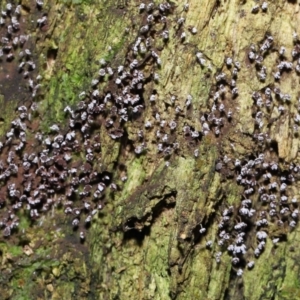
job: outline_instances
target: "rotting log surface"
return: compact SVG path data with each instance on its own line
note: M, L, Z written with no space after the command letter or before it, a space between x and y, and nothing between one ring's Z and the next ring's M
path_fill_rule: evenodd
M161 59L160 67L150 54L136 55L146 79L141 93L143 109L139 115L119 124L125 135L118 141L110 137L102 119L97 119L101 125L94 133L100 137L101 151L94 159L94 166L98 173L112 174L112 179L119 187L115 193L107 192L102 203L104 207L94 218L83 243L70 225L72 220L64 215L64 208L58 206L32 223L25 209L19 213L19 230L1 241L1 267L0 292L3 299L294 299L300 299L298 235L298 226L289 226L297 207L298 185L297 167L299 163L297 126L299 74L296 70L298 55L292 55L298 44L299 4L295 1L278 1L269 4L264 12L260 6L257 14L252 10L255 5L254 1L230 1L190 0L188 10L181 1L171 3L166 25L156 21L152 28L153 47ZM44 1L43 9L36 9L35 1L22 1L23 30L29 35L37 73L42 75L41 86L34 100L27 81L17 72L17 58L8 64L4 59L0 69L2 118L1 132L4 137L16 115L15 107L36 101L38 106L27 129L28 138L27 151L43 148L36 140L36 131L48 136L50 126L55 123L66 131L68 119L63 111L66 106L76 107L81 91L91 92L91 81L98 76L99 60L104 59L114 71L121 65L129 66L134 56L132 49L150 12L139 12L140 1L78 1L71 3ZM258 188L274 182L278 183L276 217L267 214L268 226L257 226L261 211L269 211L271 207L260 199ZM234 228L241 220L247 224L245 243L247 251L242 257L226 250L240 232ZM245 179L258 182L253 191L245 195L247 187L236 180L243 166L250 170ZM233 205L229 222L224 226L230 240L222 240L220 226L225 209ZM215 103L217 111L223 102L226 112L216 112L218 118L223 116L225 122L220 126L207 119ZM268 233L266 243L258 258L253 254L259 243L255 235L260 229ZM112 79L106 78L98 86L101 96L117 88ZM256 210L253 217L239 214L245 198L250 198L253 204L243 207ZM157 149L160 142L165 148L176 143L180 146L165 155ZM227 57L240 64L236 79L232 74L234 67L226 64ZM286 191L280 191L281 178L293 174L294 180L288 179ZM278 165L278 170L270 170L271 178L262 177L268 173L263 163ZM252 170L247 163L258 158L261 153L265 157ZM79 149L73 157L80 165L85 154ZM47 22L41 26L32 25L47 12ZM277 68L280 62L293 62L292 70L285 66ZM254 91L262 94L262 104L258 104L260 97L252 97ZM167 125L176 119L176 129L172 131ZM247 263L252 260L256 263L253 269L247 268ZM167 28L169 37L164 41L161 35ZM233 256L241 259L237 265L232 264ZM6 185L2 184L1 197L7 192ZM288 199L287 205L278 199L286 195ZM170 141L165 143L161 141L166 132ZM8 151L4 148L1 159L6 159ZM272 98L266 96L268 86L271 90ZM151 122L152 128L144 128L147 121ZM188 94L192 96L191 104L187 105ZM281 215L280 210L286 207L289 211ZM238 269L243 270L243 276L237 276ZM255 56L253 60L248 57L252 50ZM223 71L227 78L217 78ZM220 263L215 256L222 252ZM221 98L213 100L218 91ZM280 55L282 45L287 50ZM150 98L154 93L156 100L151 102ZM235 166L237 158L242 166ZM279 70L280 78L273 77ZM207 246L207 241L212 241L212 247ZM204 123L210 125L207 133ZM232 92L236 84L238 93ZM183 24L177 22L182 16ZM256 116L261 111L263 116Z

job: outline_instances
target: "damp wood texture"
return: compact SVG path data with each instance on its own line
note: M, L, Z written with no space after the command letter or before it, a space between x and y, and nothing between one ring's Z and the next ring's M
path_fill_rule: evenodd
M0 283L1 299L158 299L162 300L277 299L300 299L299 269L300 265L299 241L300 159L299 153L300 117L300 1L201 0L177 1L22 0L0 2L0 258L1 262Z

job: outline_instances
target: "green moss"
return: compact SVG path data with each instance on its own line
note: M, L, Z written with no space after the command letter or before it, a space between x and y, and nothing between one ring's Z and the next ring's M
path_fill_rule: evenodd
M137 186L141 186L143 183L145 179L146 175L143 165L144 159L144 155L140 155L139 157L133 157L130 164L128 164L128 170L127 168L128 178L124 186L124 198L127 198Z
M1 109L0 118L0 137L4 136L6 132L10 129L11 123L15 117L16 115L15 116L16 101L5 101L3 95L0 94L0 105Z
M0 243L0 248L3 253L14 256L18 256L22 254L22 247L15 245L8 243L10 242L5 243L4 242Z
M20 213L19 215L18 213L19 221L19 228L22 228L22 230L24 229L25 231L28 227L29 229L30 223L30 222L27 215L25 214L24 216L24 213Z
M93 5L95 1L93 0L63 0L62 2L67 5Z
M90 89L90 84L93 78L93 74L97 74L99 67L96 61L103 57L109 63L119 52L125 50L123 48L126 38L122 33L124 29L123 20L116 15L110 15L112 18L108 21L114 25L109 31L103 29L104 24L103 19L107 20L106 3L103 3L96 8L95 6L89 7L90 1L81 1L82 6L72 9L65 18L64 23L55 27L52 41L56 41L54 46L48 41L48 49L57 49L57 56L55 60L49 61L45 56L41 56L40 64L51 66L45 72L44 76L47 81L44 85L48 91L45 95L45 99L40 103L40 113L44 116L41 125L42 130L47 132L50 124L57 123L65 123L66 119L66 115L63 110L67 105L73 106L80 101L78 96L82 91L86 91ZM101 17L99 23L96 21L96 15ZM111 46L111 50L109 51L107 44ZM64 19L64 13L60 16Z
M234 182L228 182L228 183L224 185L224 190L229 191L226 196L226 201L229 205L233 205L235 206L239 204L241 199L242 190L243 189Z
M118 54L124 45L126 40L125 36L123 35L120 39L115 42L111 48L111 50L105 55L104 56L105 61L109 63L112 62L113 58Z

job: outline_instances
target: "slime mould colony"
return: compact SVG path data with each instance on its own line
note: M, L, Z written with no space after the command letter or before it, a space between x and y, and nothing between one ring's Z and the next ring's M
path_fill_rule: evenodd
M144 121L144 128L139 129L133 149L136 155L147 155L146 136L153 131L158 151L166 161L166 166L170 165L170 157L180 152L179 135L194 146L194 157L200 156L197 147L206 136L216 141L226 137L226 130L233 126L237 110L231 103L239 101L238 75L243 65L231 57L225 57L222 71L215 73L215 82L208 100L209 108L198 117L203 129L198 131L184 122L185 113L193 107L193 95L187 95L184 103L180 103L175 95L171 96L171 110L168 118L162 118L163 113L154 106L159 99L155 88L148 99L144 98L145 84L160 84L159 71L164 62L159 58L164 46L171 38L168 26L175 26L178 42L184 42L188 34L197 35L196 27L185 28L185 15L189 10L189 4L183 5L182 16L176 19L172 17L175 7L165 2L160 4L140 4L139 11L143 20L136 38L130 47L123 64L113 69L105 60L101 58L98 77L92 80L90 90L80 93L77 106L73 108L67 106L64 111L69 116L68 128L64 131L56 124L50 126L48 135L35 131L35 139L42 149L38 152L30 151L29 144L26 140L26 131L39 104L34 101L42 78L34 73L35 65L31 58L31 52L26 46L31 36L19 33L22 7L8 3L1 13L1 60L12 63L19 60L18 70L28 82L33 104L19 106L17 110L19 115L13 122L1 145L0 178L2 183L0 225L6 238L19 228L18 211L28 211L32 221L48 211L52 207L62 206L65 213L70 216L72 226L79 229L81 240L85 239L85 228L103 206L107 189L113 192L120 190L113 175L107 171L97 172L96 168L101 159L101 142L98 129L103 126L110 138L119 143L126 132L125 124L139 118L147 107L152 109L152 118ZM262 83L272 74L272 83L267 84L263 89L252 92L253 105L254 133L252 137L257 146L257 153L235 158L221 155L216 165L216 171L222 174L230 174L243 189L239 205L225 205L219 212L217 241L206 239L207 252L213 250L217 263L221 261L222 253L227 252L232 256L232 263L239 277L245 268L254 268L254 259L259 257L269 239L276 246L297 224L299 216L298 201L292 190L299 177L300 165L280 160L276 143L270 136L270 121L279 123L289 110L293 115L293 134L297 139L300 120L300 101L295 104L290 95L281 91L280 86L281 77L300 73L300 43L295 32L291 61L287 60L285 47L275 48L272 34L267 34L264 40L257 45L251 45L247 55L248 65L255 67L258 81ZM197 50L194 58L200 68L212 73L213 69L203 50ZM277 53L277 65L270 71L264 64L264 60L272 51ZM47 14L42 14L36 25L41 27L47 24ZM80 164L73 164L74 154L85 152ZM205 224L201 224L200 235L208 235ZM106 91L98 91L99 85L107 81ZM264 14L268 9L268 2L263 2L261 9ZM37 8L42 11L42 1L36 1ZM252 8L252 13L257 14L260 6ZM127 181L126 173L120 181ZM275 226L280 230L269 230ZM256 236L253 243L252 235Z

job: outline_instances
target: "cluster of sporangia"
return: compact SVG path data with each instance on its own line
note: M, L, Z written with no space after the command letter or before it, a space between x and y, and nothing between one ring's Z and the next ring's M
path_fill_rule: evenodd
M5 238L9 236L19 227L19 220L16 214L18 210L23 209L28 210L31 220L37 219L42 213L49 211L51 207L59 205L63 207L65 213L71 216L73 228L80 228L80 238L85 239L85 228L90 224L93 217L103 206L106 190L116 191L118 187L113 181L112 175L104 170L99 173L99 162L101 155L101 146L99 134L99 127L104 125L109 136L115 140L121 139L124 133L125 123L133 120L141 114L145 106L156 101L155 91L146 102L143 97L144 85L148 81L159 82L159 77L155 71L162 64L156 42L161 41L167 44L169 37L167 17L172 10L171 4L165 3L157 5L150 3L139 7L140 13L145 15L137 37L125 60L124 66L120 65L115 69L111 68L104 59L100 60L100 67L97 78L92 80L90 90L79 94L80 101L76 108L66 107L65 112L69 119L68 128L61 129L56 123L51 126L49 136L36 131L35 140L39 145L37 149L32 149L26 137L26 130L30 126L33 114L37 111L38 105L35 101L30 107L25 105L18 107L19 116L12 123L1 146L2 158L0 162L0 177L3 184L2 189L0 224ZM13 63L20 61L19 70L28 81L33 101L39 86L32 82L35 66L30 59L32 53L25 47L30 37L23 35L18 35L21 30L20 26L14 26L11 32L4 33L5 46L3 60ZM165 156L169 156L178 143L168 141L167 127L170 133L175 130L177 124L175 120L168 123L161 119L158 111L154 116L154 122L159 122L161 130L156 132L156 136L161 141L158 145L158 151L163 152ZM22 7L7 4L6 9L2 11L2 29L16 23L21 17ZM140 155L145 149L145 143L141 142L134 149L136 155ZM37 27L44 26L48 21L44 14L37 21ZM105 81L110 88L104 92L98 90L99 84ZM86 156L82 162L75 161L74 157L75 153ZM148 120L145 124L145 131L152 130L152 121ZM137 140L142 141L145 133L140 129ZM178 21L178 27L183 27L184 17ZM37 8L41 10L43 2L36 1ZM127 180L126 173L122 173L121 181ZM147 78L143 70L146 65L148 69ZM199 133L193 133L195 138L199 138ZM180 108L176 106L176 112L180 113ZM18 38L19 44L13 45ZM42 78L37 75L37 81Z
M291 52L292 62L285 57L286 51L284 47L276 48L273 44L273 37L269 34L260 45L251 45L248 55L249 61L255 66L258 80L262 82L273 77L273 84L268 84L261 90L252 92L253 103L254 133L253 138L257 146L258 155L250 154L247 158L239 159L231 159L226 156L216 166L217 171L223 169L234 170L236 181L239 185L243 186L244 190L239 207L229 206L221 212L221 217L219 221L218 245L219 251L214 255L218 264L221 260L222 252L227 251L232 257L232 264L237 271L237 275L242 276L245 265L249 270L254 267L254 258L258 258L264 250L266 243L270 239L274 246L284 238L287 233L297 225L299 217L299 202L293 191L293 184L298 178L300 171L300 165L283 162L279 165L279 160L277 150L277 143L270 138L270 130L269 121L273 116L273 122L280 122L285 115L285 111L296 111L291 128L297 136L300 119L300 99L295 103L290 95L280 90L280 80L283 75L287 76L294 72L300 73L300 44L296 32L293 37L294 41L294 47ZM278 64L269 71L264 64L264 60L271 52L278 51ZM218 83L220 75L217 76L217 86L224 85L230 85L232 78L228 80L224 74L222 78L222 84ZM278 228L277 233L273 233L269 236L269 224ZM255 246L249 242L253 235L257 236ZM207 247L212 247L212 241L207 241ZM200 233L204 234L206 228L201 228ZM214 103L214 109L222 104ZM227 58L225 62L226 66L231 59ZM219 99L219 88L216 93Z
M80 228L80 238L85 239L84 229L102 207L107 187L113 191L119 189L108 172L99 173L95 171L99 161L101 146L99 134L95 133L102 123L111 138L117 140L122 138L126 122L133 120L144 111L144 106L153 106L157 97L155 90L149 99L144 99L144 83L151 81L159 83L159 76L156 72L162 64L156 42L168 43L169 37L167 17L173 10L170 4L164 3L157 6L152 3L139 5L140 13L145 14L144 22L139 29L139 34L126 57L125 64L113 70L102 58L98 77L92 80L91 90L80 94L81 100L75 109L66 106L65 111L69 116L69 128L62 133L58 125L54 124L50 127L51 133L46 137L38 132L35 137L40 143L42 151L27 153L26 129L30 123L31 115L38 108L35 102L30 107L22 106L18 107L19 117L12 122L12 126L0 148L7 159L0 161L0 178L7 193L0 199L2 208L0 225L6 238L18 227L19 220L15 213L22 208L28 210L31 218L35 219L53 206L62 205L66 214L72 217L73 228ZM300 74L300 43L295 35L295 46L292 52L293 61L286 61L284 47L278 49L279 64L273 74L276 84L253 93L254 106L255 132L254 137L260 145L261 153L256 157L249 155L248 159L230 159L226 156L216 166L217 172L224 168L235 169L237 183L245 188L239 208L231 206L222 211L219 226L218 251L215 256L218 263L221 259L222 252L226 251L232 255L232 263L237 269L237 275L242 275L245 264L250 270L254 265L254 261L263 251L268 238L268 227L270 223L294 228L298 220L298 200L292 196L291 186L300 170L300 166L289 164L283 171L279 166L277 151L270 151L271 141L267 132L266 121L274 110L278 110L278 120L291 103L291 96L280 91L279 85L282 74L295 70ZM217 138L221 135L222 128L231 122L232 116L229 104L239 93L236 83L241 64L228 56L225 60L225 71L217 74L215 89L210 100L210 110L201 116L202 131L198 132L189 126L183 126L184 136L199 142L201 136L212 134ZM1 13L0 25L8 29L1 39L2 45L0 55L8 61L20 60L19 70L29 82L30 89L34 98L39 85L34 84L30 71L35 69L30 50L26 48L27 36L20 33L21 6L8 5ZM168 121L164 120L157 109L153 109L153 120L147 120L143 129L139 130L134 150L137 155L144 153L147 148L144 139L146 132L158 127L155 133L157 139L158 151L169 157L179 146L176 137L178 119L184 109L175 103L177 98L173 95L173 119ZM262 64L273 46L273 38L269 34L260 46L251 46L248 56L250 61L256 66L258 80L264 82L268 75L267 68ZM181 17L176 21L182 42L186 37L184 27L185 17ZM209 67L204 54L198 51L195 58L202 67ZM247 240L254 231L258 240L254 249L247 245ZM79 164L73 162L73 153L85 153L85 160ZM102 92L98 90L99 83L107 80L110 91ZM37 22L37 26L43 26L48 22L45 14ZM187 110L192 105L192 95L187 95L185 105ZM294 120L294 128L297 133L300 115L296 114ZM272 236L272 242L276 245L280 240L280 236ZM195 27L189 29L191 34L197 34ZM37 1L37 7L41 9L43 2ZM212 247L212 241L207 241L207 248ZM199 233L204 234L206 229L202 226ZM262 10L266 12L267 6L265 1ZM188 5L184 5L184 12L188 12ZM123 174L122 182L128 178ZM198 157L198 149L193 154ZM147 64L147 72L143 71Z
M24 78L28 80L28 86L34 98L40 86L39 82L42 76L37 76L34 80L33 72L36 68L30 48L28 45L28 40L29 36L24 33L24 26L25 20L22 16L22 5L15 5L9 2L1 12L0 19L1 44L0 51L0 60L5 60L8 62L17 61L19 62L18 69L19 73L22 73ZM37 26L41 28L47 23L47 17L44 13L37 21ZM36 7L40 13L44 1L38 0L36 2Z

